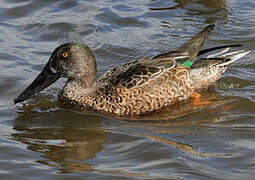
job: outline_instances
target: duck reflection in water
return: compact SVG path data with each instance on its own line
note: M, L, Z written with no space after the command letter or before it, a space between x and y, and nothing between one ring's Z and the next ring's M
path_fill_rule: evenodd
M141 119L135 123L123 123L118 120L112 120L89 114L86 115L64 110L59 110L48 112L38 112L20 113L18 117L13 124L14 128L17 132L12 134L13 139L26 145L27 149L36 152L41 153L41 158L34 160L41 164L56 168L62 173L95 171L100 172L107 173L107 170L98 168L89 163L88 160L95 159L98 153L106 149L105 144L116 145L120 143L124 146L129 143L134 143L142 138L154 141L169 148L170 153L173 149L177 149L194 157L202 157L221 156L224 154L202 152L196 147L187 143L180 142L173 140L176 135L188 136L194 133L190 126L197 126L214 123L221 121L219 114L215 112L208 114L206 104L203 111L197 112L194 108L192 112L189 106L182 106L179 112L183 115L188 111L191 112L183 117L173 117L173 113L170 117L163 117L164 121L141 121ZM131 141L123 141L122 133L130 134L135 139ZM108 172L111 173L122 173L126 170L119 167L118 172ZM194 117L201 117L201 119L192 118L196 112L200 114ZM119 138L120 140L116 142L110 137ZM133 176L133 174L129 174L125 172L127 176ZM117 131L112 127L117 126ZM157 117L157 112L153 117ZM132 152L132 147L130 151Z
M27 145L27 149L37 152L42 153L42 158L35 161L48 166L54 167L63 173L74 172L87 172L92 170L91 165L85 161L94 158L98 152L103 151L103 143L107 141L106 132L100 128L100 121L94 116L93 121L85 120L92 118L91 116L86 116L77 114L77 113L60 110L61 111L47 112L32 112L23 114L16 119L13 126L17 133L12 134L12 137L16 140L21 142Z

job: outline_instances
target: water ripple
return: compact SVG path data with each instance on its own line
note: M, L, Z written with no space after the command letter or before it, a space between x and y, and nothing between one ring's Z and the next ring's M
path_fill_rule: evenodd
M81 113L65 107L58 100L57 95L63 86L64 81L60 81L55 85L48 88L35 98L21 105L14 106L13 100L36 76L46 63L52 52L59 44L70 41L81 41L89 45L97 57L99 76L109 69L138 58L152 56L166 52L180 45L203 27L210 23L215 23L216 27L205 43L205 47L239 43L245 44L242 49L254 49L255 36L254 25L254 12L255 2L251 0L230 1L220 0L210 0L196 1L176 0L166 1L162 0L144 1L86 0L60 0L56 1L44 0L17 1L11 0L0 1L0 69L1 73L0 94L0 144L1 148L0 159L0 175L2 179L8 179L47 178L51 179L68 178L84 179L86 177L92 179L233 179L252 179L254 175L254 153L255 149L253 141L255 123L255 78L255 64L253 51L240 61L234 62L221 79L211 88L207 91L202 93L201 100L209 103L199 106L195 106L192 100L186 103L166 108L142 117L118 117L89 111Z

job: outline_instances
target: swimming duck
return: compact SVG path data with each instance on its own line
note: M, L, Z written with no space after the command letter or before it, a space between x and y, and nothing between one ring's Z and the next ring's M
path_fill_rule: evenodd
M84 109L91 108L95 110L107 112L122 115L141 115L190 98L194 93L198 93L202 90L206 89L215 83L225 71L230 63L246 55L249 51L244 50L236 51L229 53L228 51L230 46L225 46L213 48L205 50L200 50L207 35L213 29L214 25L209 25L193 37L183 45L167 53L158 55L154 57L140 59L123 65L110 70L100 78L96 80L97 67L95 57L89 47L83 43L77 42L72 42L61 45L55 49L43 70L29 86L13 102L18 103L24 101L32 97L56 81L60 78L68 78L60 96L64 103ZM201 55L216 49L224 48L222 47L228 47L220 52L212 54L206 57L198 57Z

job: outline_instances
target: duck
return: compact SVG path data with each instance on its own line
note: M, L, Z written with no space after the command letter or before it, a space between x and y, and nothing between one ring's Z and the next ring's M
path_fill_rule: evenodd
M86 44L81 42L71 42L63 44L56 48L50 57L48 62L42 71L35 79L14 101L15 105L36 96L40 92L61 78L68 78L59 96L63 104L69 105L73 107L77 107L81 110L93 109L100 112L111 113L118 115L143 115L160 109L167 106L173 105L178 102L182 102L191 98L193 94L199 93L207 89L215 83L227 69L229 64L244 56L250 52L249 50L241 50L229 52L230 47L240 46L238 45L230 45L222 46L201 50L204 42L210 31L214 28L215 24L210 24L204 28L181 46L168 52L151 57L143 58L127 63L109 70L102 76L96 79L97 71L97 66L94 54ZM201 56L217 49L225 49L206 56Z

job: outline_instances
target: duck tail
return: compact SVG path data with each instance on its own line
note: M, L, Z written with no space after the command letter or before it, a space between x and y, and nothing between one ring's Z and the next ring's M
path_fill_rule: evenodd
M227 48L219 52L212 54L208 55L206 58L206 59L210 59L215 60L217 59L221 61L217 66L225 66L239 59L252 51L248 50L242 50L230 52L228 52L230 48L231 47L227 47Z
M227 52L229 48L228 48L224 50L226 51L224 52L223 53L224 49L221 53L220 51L221 54L218 53L213 55L209 55L208 58L221 58L225 60L221 63L216 66L226 66L235 61L239 59L252 51L248 50L243 50L237 51L226 53Z
M226 45L214 47L206 49L200 50L197 56L199 56L209 53L209 52L221 49L229 48L234 47L240 47L244 45L242 44L229 44L231 45Z
M181 46L174 50L177 51L187 51L189 55L192 59L196 57L198 54L203 45L203 44L209 33L214 27L216 25L213 24L206 26L204 29L195 35L188 41Z

